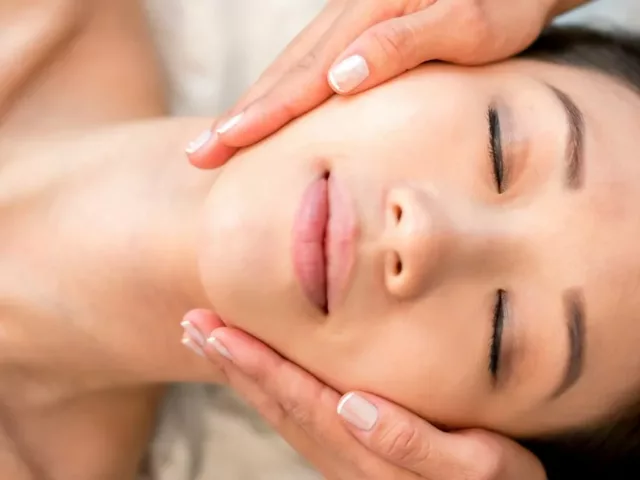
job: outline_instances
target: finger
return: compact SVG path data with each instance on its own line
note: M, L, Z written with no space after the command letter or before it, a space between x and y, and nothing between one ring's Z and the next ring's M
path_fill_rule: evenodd
M254 101L272 89L282 76L306 55L319 41L335 21L344 9L344 1L332 1L327 4L320 13L306 28L301 31L270 66L263 72L258 80L239 100L231 111L231 116L241 111Z
M275 399L266 394L253 380L231 364L227 362L224 369L228 380L228 384L240 398L257 411L266 422L279 433L282 438L288 443L301 455L319 470L321 474L331 477L334 472L348 470L348 466L335 457L329 448L320 444L302 430L288 418L286 413Z
M220 142L212 130L208 130L204 132L189 145L186 150L187 157L192 165L198 168L205 169L210 169L220 167L240 149L228 146Z
M495 26L491 15L492 11L476 1L457 1L439 2L430 0L417 12L381 22L370 28L349 45L331 67L328 78L333 89L339 94L356 94L380 84L429 60L442 60L454 63L476 64L498 59L522 49L528 38L533 39L539 30L536 9L532 7L531 24L526 27L532 32L519 39L514 38ZM450 32L464 32L454 36ZM520 14L524 8L519 8Z
M214 331L205 350L218 353L246 375L268 395L276 399L284 411L301 427L315 430L320 422L335 421L334 409L341 395L322 383L296 365L287 361L256 339L245 333L235 329L221 328ZM312 405L320 408L306 408ZM348 440L348 435L344 435L344 440Z
M285 360L256 339L238 330L225 328L214 331L206 350L210 354L219 353L227 364L238 370L266 395L267 399L264 403L257 403L256 407L283 436L292 443L301 433L313 440L312 445L321 446L323 452L330 454L332 465L340 465L338 472L352 472L343 478L413 478L411 477L376 476L381 472L385 474L397 473L397 469L374 456L345 430L335 413L335 409L340 396L336 391L320 382L314 377L297 366ZM307 458L314 458L317 453L309 452ZM231 368L225 368L230 377ZM334 471L330 478L336 478ZM311 447L305 443L304 448Z
M354 2L346 8L315 47L292 68L282 78L274 88L249 106L240 114L221 124L218 131L221 141L228 145L239 147L253 144L279 129L292 120L314 108L328 98L333 92L327 82L326 73L337 55L353 41L362 31L379 22L400 14L399 2L394 1L373 6L368 2Z
M303 57L305 53L309 52L336 19L343 9L343 2L335 1L329 3L312 23L300 33L287 47L267 70L262 74L258 80L237 103L224 118L232 118L252 102L263 95L273 87L285 72ZM187 148L187 155L192 165L205 169L216 168L222 165L238 152L238 148L226 146L213 132L220 122L216 120L212 130L205 132Z
M445 480L453 478L494 478L481 476L495 467L497 450L491 445L476 438L442 432L424 420L380 398L357 392L351 392L341 398L337 411L354 436L372 451L394 464L431 480Z
M252 381L230 362L227 355L221 356L220 351L213 347L212 343L207 341L214 331L225 326L214 312L204 309L197 309L189 312L185 315L181 324L184 328L183 343L197 354L206 358L221 369L227 378L227 384L236 390L248 403L259 411L267 421L273 425L281 424L284 412L277 402L270 400L264 391L260 389L256 382ZM185 339L189 339L188 345Z
M190 326L196 330L201 340L203 346L206 340L212 331L218 328L225 326L220 317L210 310L206 309L193 309L184 315L181 325L187 330L190 330L186 327Z
M335 61L328 73L328 81L332 89L338 94L352 94L359 93L380 84L413 68L437 55L437 44L441 35L443 8L429 7L423 11L385 21L372 26L357 38Z
M183 328L184 332L182 339L182 344L201 357L205 356L203 350L210 332L217 328L224 326L219 317L209 310L201 309L194 309L185 314L180 324Z

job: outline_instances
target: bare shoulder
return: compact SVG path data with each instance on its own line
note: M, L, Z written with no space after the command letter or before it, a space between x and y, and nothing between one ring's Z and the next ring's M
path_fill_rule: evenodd
M80 0L47 0L43 1L29 0L9 0L0 3L0 116L4 117L21 93L33 78L35 73L54 58L56 53L78 33L86 16L86 5Z
M140 0L9 0L0 2L0 135L22 134L26 129L31 135L55 131L93 127L115 122L160 115L165 112L165 95L163 79Z

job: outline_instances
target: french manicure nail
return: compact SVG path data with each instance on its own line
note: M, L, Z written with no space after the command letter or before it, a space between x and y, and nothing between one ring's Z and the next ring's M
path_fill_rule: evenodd
M230 352L220 340L213 336L211 336L207 341L220 355L232 361L233 358Z
M199 135L195 140L190 143L185 150L188 155L194 154L208 143L212 139L213 134L210 130L206 130Z
M199 329L194 326L191 322L185 320L185 321L181 322L181 325L186 333L191 337L193 341L201 347L205 347L206 339Z
M347 421L357 428L364 431L369 431L376 425L378 418L378 410L374 405L355 393L349 393L342 398L339 403L337 409L337 413Z
M361 55L354 55L345 59L330 70L328 77L329 82L336 91L340 93L348 93L363 83L370 76L370 71L366 61Z
M204 352L201 347L194 342L190 337L186 336L187 337L183 337L181 342L184 346L192 351L199 356L205 358L206 356Z
M223 134L229 131L240 123L245 112L241 112L224 122L216 128L216 133Z

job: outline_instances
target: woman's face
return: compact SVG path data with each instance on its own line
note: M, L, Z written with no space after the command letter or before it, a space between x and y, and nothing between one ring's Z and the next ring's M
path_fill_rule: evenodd
M208 199L201 257L202 277L215 309L231 325L242 327L338 390L358 389L382 395L445 427L486 427L514 435L533 435L582 424L608 413L636 387L640 376L640 242L640 160L640 97L627 88L596 73L520 59L480 69L430 64L357 98L334 99L256 147L243 153L223 170Z

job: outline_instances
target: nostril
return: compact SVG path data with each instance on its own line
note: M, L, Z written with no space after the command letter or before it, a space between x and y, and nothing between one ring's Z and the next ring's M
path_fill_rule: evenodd
M400 256L396 251L391 250L386 254L385 263L385 275L387 279L396 279L401 276L405 267L402 260Z
M403 263L400 257L396 254L395 257L393 265L393 275L398 276L402 273L403 269Z
M397 224L398 223L401 221L403 215L403 211L401 207L397 204L392 207L393 214Z
M399 260L397 260L397 261L394 268L394 272L396 276L400 275L401 274L403 269L403 265L401 261Z

